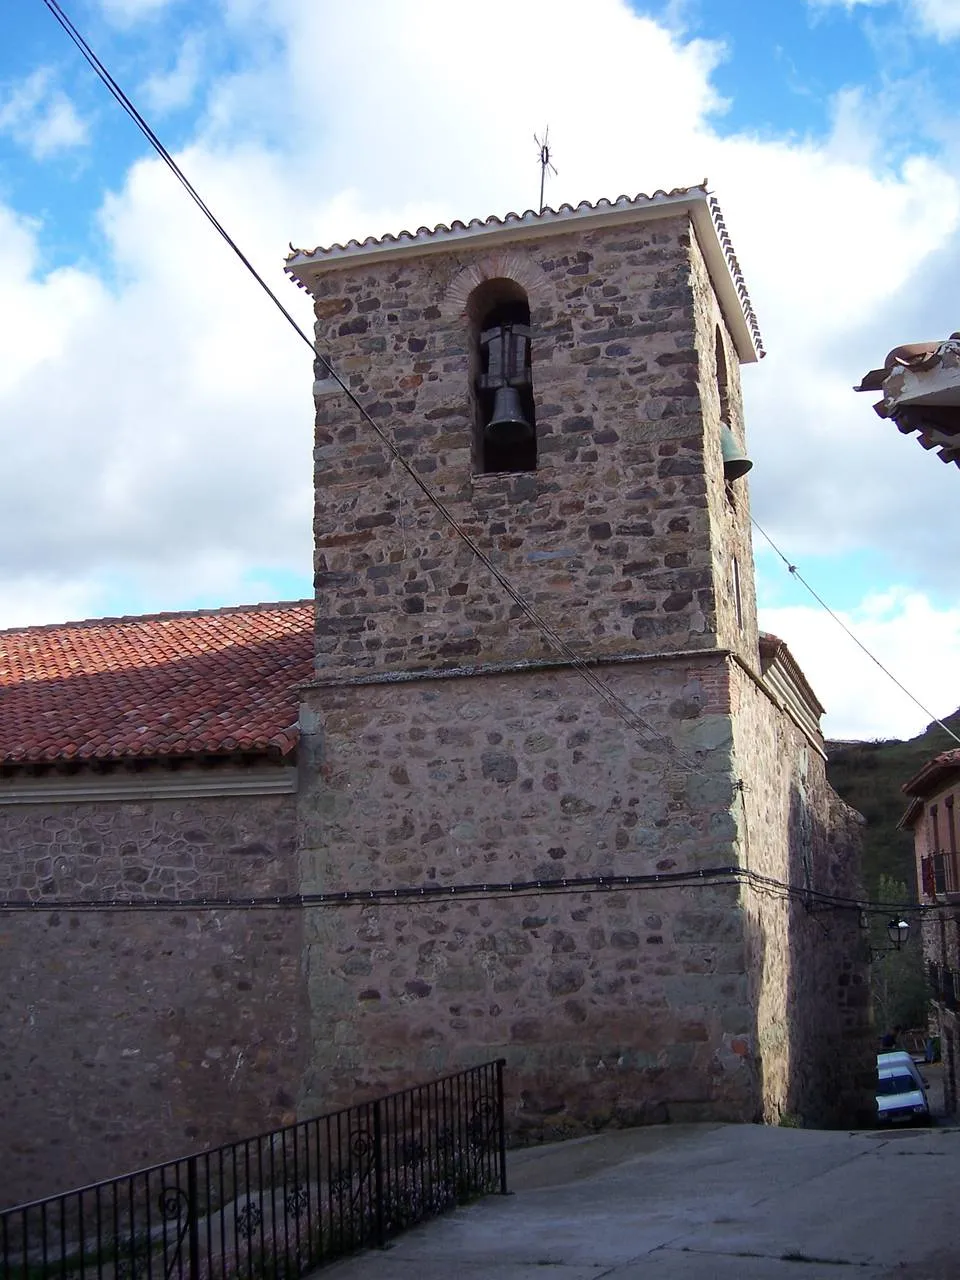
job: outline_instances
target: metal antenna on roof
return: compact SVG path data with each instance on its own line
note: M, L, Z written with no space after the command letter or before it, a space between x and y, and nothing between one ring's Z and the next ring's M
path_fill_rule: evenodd
M551 153L549 143L549 126L546 126L542 142L534 133L534 140L539 150L539 162L541 169L539 211L542 215L544 208L544 194L546 174L548 169L556 176L557 171L551 160Z

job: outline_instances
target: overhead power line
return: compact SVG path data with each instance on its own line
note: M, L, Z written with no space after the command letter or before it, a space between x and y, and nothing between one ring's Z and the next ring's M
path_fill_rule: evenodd
M892 672L877 658L806 580L797 568L780 549L752 515L751 521L779 558L783 561L791 575L802 584L807 591L868 658L934 723L941 727L955 742L960 743L960 736L956 733L914 696Z
M489 557L420 474L410 464L390 436L368 412L366 408L267 283L194 187L167 148L56 0L42 1L118 104L131 119L204 216L323 367L408 476L535 627L639 738L662 745L685 766L696 769L698 764L633 709L554 628ZM940 726L959 745L960 736L916 698L912 692L880 661L828 605L752 516L753 524L798 581L858 647L930 720ZM541 150L541 163L550 164L546 133Z
M441 498L406 459L390 436L367 411L359 399L277 296L199 194L160 139L56 0L42 1L118 104L131 119L210 224L229 247L293 329L308 347L407 475L441 516L550 644L640 739L661 746L688 768L695 769L700 766L670 739L642 717L597 674L590 662L577 652L526 598L459 522Z

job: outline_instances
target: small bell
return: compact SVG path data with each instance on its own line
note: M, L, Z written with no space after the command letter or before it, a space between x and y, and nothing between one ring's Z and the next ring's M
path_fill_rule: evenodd
M533 426L524 416L519 390L513 386L501 386L496 389L492 415L484 430L485 438L492 444L513 445L532 438L534 434Z
M737 442L729 425L724 422L721 426L721 448L724 477L725 481L733 481L742 477L753 468L753 463L743 452Z

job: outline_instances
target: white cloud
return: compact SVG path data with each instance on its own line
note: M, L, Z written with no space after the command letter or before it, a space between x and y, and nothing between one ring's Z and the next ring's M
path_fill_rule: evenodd
M203 69L203 39L197 32L191 32L183 37L173 66L167 72L155 72L148 77L141 88L140 95L147 110L158 115L162 115L189 105L196 93Z
M913 0L913 7L922 26L926 31L944 41L960 37L960 0Z
M16 576L0 576L0 630L31 625L42 625L98 615L103 597L102 585L95 578L78 578L66 581L53 576L16 574Z
M907 21L915 22L921 32L946 42L960 36L960 0L898 0ZM890 5L895 0L808 0L814 9L841 7L849 11L861 8L878 8Z
M960 563L941 549L960 542L960 477L877 417L851 386L896 343L956 329L954 283L960 264L960 186L949 163L919 152L894 169L884 163L888 114L851 90L835 103L836 127L826 141L718 134L725 106L712 84L723 49L638 16L621 1L487 0L482 23L463 7L435 0L350 6L314 0L223 0L229 35L244 52L237 71L204 87L209 104L182 159L188 176L304 324L309 324L308 302L281 274L287 241L304 246L531 206L539 193L533 133L549 122L559 173L547 190L552 204L694 182L709 174L729 223L771 355L745 372L753 504L760 520L792 556L869 546L886 555L901 581L958 592ZM310 555L312 403L310 357L158 163L141 161L103 202L98 228L107 256L102 273L85 264L51 271L45 264L46 229L0 207L0 344L17 358L0 363L0 579L84 581L124 574L150 584L150 607L173 606L208 589L220 564L224 583L244 581L242 565L308 567ZM156 80L171 106L190 81L187 64L182 87ZM907 609L902 627L921 619Z
M105 16L118 26L127 27L148 18L155 17L175 4L177 0L100 0L100 6Z
M761 626L786 640L827 712L823 722L826 735L835 738L907 738L919 734L934 717L942 717L960 707L960 607L937 608L923 593L897 588L866 598L858 609L837 614L862 643L926 709L922 710L862 651L825 611L812 605L761 610Z
M54 154L86 144L89 139L88 125L81 118L69 97L55 85L52 71L48 68L38 68L21 82L0 91L0 133L9 135L15 142L28 150L36 160L43 160Z

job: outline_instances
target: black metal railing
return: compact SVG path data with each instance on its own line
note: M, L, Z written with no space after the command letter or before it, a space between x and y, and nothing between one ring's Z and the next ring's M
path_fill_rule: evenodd
M929 897L956 894L960 893L960 860L956 853L933 852L921 858L921 883L924 894Z
M468 1200L495 1191L507 1193L502 1059L442 1079L275 1131L0 1212L0 1280L248 1280L292 1280L346 1253L385 1242L395 1233Z
M941 969L941 980L942 1002L947 1009L955 1010L957 1006L957 995L958 991L957 972L949 967Z
M931 856L932 864L935 895L941 895L947 893L947 869L945 856L941 853L935 853Z
M931 962L928 966L927 976L930 993L933 999L941 1004L947 1009L956 1010L960 1007L960 971L940 964Z

